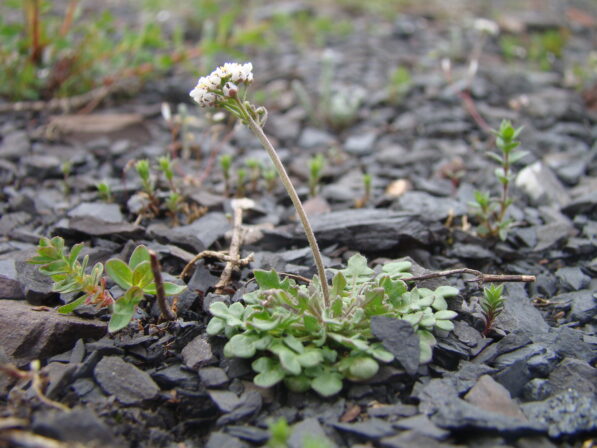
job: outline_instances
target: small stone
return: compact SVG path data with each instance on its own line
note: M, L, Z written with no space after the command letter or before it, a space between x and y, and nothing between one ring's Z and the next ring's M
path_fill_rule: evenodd
M352 135L348 137L344 145L344 149L350 154L357 155L363 155L370 154L374 152L374 144L377 137L377 132L373 131L368 132L360 132L355 135Z
M202 384L206 387L215 387L222 386L229 382L229 379L224 370L218 367L207 367L199 369L199 375Z
M488 375L482 375L479 379L474 387L465 395L464 399L468 402L484 410L504 415L510 417L526 420L524 415L518 405L512 399L507 389L505 388Z
M204 448L247 448L250 446L237 438L222 432L212 432Z
M416 414L417 410L416 406L412 405L407 405L398 403L400 404L388 405L378 405L374 407L370 407L367 411L368 415L372 417L386 418L391 416L406 417L410 417Z
M223 426L256 415L261 409L263 402L261 394L254 390L248 390L240 396L238 404L229 412L219 418L215 423L219 426Z
M511 396L516 397L520 396L525 385L532 377L524 360L520 359L511 364L503 369L495 375L495 380L506 388L510 392Z
M0 300L0 344L4 349L11 362L19 366L24 365L35 359L46 359L71 347L81 338L98 338L104 335L106 331L106 323L97 321L83 319L70 315L62 315L53 310L37 311L30 305L21 302L9 300Z
M556 276L565 290L572 291L577 291L584 288L588 286L591 280L589 276L585 275L580 267L564 267L556 270Z
M185 389L189 389L193 390L197 388L199 381L196 374L182 369L180 363L166 367L165 369L158 370L151 374L152 379L160 386L163 388L173 388L177 387Z
M153 399L158 393L160 389L152 379L149 374L126 362L121 358L117 356L105 356L99 361L94 370L95 379L106 393L115 396L122 404L136 404L146 400Z
M464 448L464 445L456 445L449 443L442 443L433 438L423 435L416 431L403 431L398 435L391 437L385 438L381 440L381 446L384 448L415 448L413 447L422 448Z
M385 348L392 353L404 368L409 375L414 376L418 369L420 357L420 351L419 338L414 331L413 327L409 322L384 316L374 316L371 320L371 330L374 336L380 340Z
M334 143L335 139L330 133L314 128L308 127L303 130L300 136L298 143L300 147L308 149L319 147L327 147Z
M396 431L392 425L380 419L374 418L362 422L352 423L334 423L334 427L343 431L355 434L366 439L378 439L396 434Z
M322 443L329 443L329 440L319 422L316 418L306 418L306 419L293 425L291 429L291 434L287 442L289 448L305 448L305 442L310 439Z
M201 335L196 337L185 346L181 352L185 365L190 368L196 370L210 363L215 359L212 352L210 344L206 335Z
M454 199L443 197L439 197L420 191L408 191L404 193L392 207L394 209L414 213L418 215L423 216L432 221L444 221L450 216L459 216L466 215L468 211L466 205Z
M83 202L78 205L68 213L68 217L89 217L106 222L119 223L123 222L123 217L118 204L98 202L95 203L91 202Z
M0 158L5 158L10 160L17 161L22 158L30 152L31 145L27 133L19 130L7 133L8 134L3 135L2 143L0 146Z
M426 415L416 415L411 417L398 420L395 424L395 426L402 429L413 430L425 436L438 440L444 440L449 436L449 432L438 427L432 422L429 419Z
M506 331L511 332L515 330L521 330L529 335L534 334L545 333L549 330L549 326L545 321L541 313L533 306L523 285L516 283L506 284L504 291L504 310L497 318L495 322L495 326Z
M34 433L66 443L71 442L88 446L121 446L116 440L111 428L102 421L92 410L88 409L75 408L69 412L48 411L35 413L31 428Z
M539 161L522 169L516 177L515 185L528 195L535 205L554 205L561 208L570 202L570 198L566 191L567 191L548 166Z
M231 435L240 439L246 440L253 443L262 444L268 441L270 437L269 432L263 429L248 425L244 426L231 425L226 428L227 433Z
M594 395L588 394L582 394L572 389L570 389L562 393L544 401L527 403L521 406L528 419L538 425L548 428L549 436L553 438L584 432L588 433L597 431L597 401Z
M541 378L535 378L528 382L523 388L522 392L522 396L525 401L542 401L546 399L553 394L553 389L550 384L548 380Z
M208 390L208 393L213 402L215 403L219 410L225 413L231 412L235 408L239 405L240 399L236 393L229 391L212 390Z
M563 392L569 389L573 389L577 392L591 394L597 393L597 369L593 367L588 363L584 361L572 358L564 358L555 368L551 373L549 377L549 383L555 393Z

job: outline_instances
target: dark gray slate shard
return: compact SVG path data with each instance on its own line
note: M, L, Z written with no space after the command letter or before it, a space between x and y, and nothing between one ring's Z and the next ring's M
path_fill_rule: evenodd
M490 363L502 354L510 352L525 346L532 342L529 336L521 330L516 330L508 334L498 342L487 347L475 358L474 362L478 364L485 363Z
M200 380L195 373L182 369L180 364L176 364L157 371L151 374L152 379L160 386L164 388L172 388L176 387L188 389L196 389Z
M588 286L591 280L589 276L585 275L580 267L564 267L556 270L556 276L562 286L565 290L573 291L577 291L584 288Z
M226 413L230 412L236 407L240 404L240 399L236 393L229 391L212 390L208 390L208 393L213 402L214 402L220 411Z
M54 399L58 397L72 381L75 372L78 366L74 364L65 364L57 362L51 362L41 370L48 376L48 385L45 391L46 396L52 399Z
M173 244L196 253L200 252L209 248L215 241L224 236L227 231L231 229L231 225L224 213L216 212L211 212L199 219L188 225L172 228L163 224L156 224L148 226L148 231L149 235L155 238L162 244Z
M68 216L72 218L87 217L102 221L113 223L121 223L124 219L118 204L98 202L83 202L68 212Z
M219 418L216 423L219 426L223 426L256 415L260 410L262 406L262 398L260 393L254 390L250 390L240 395L237 405L232 408L229 412Z
M548 398L553 395L553 390L548 380L543 378L535 378L528 382L523 388L522 393L522 397L524 401L542 401Z
M385 348L392 353L404 368L409 375L414 376L418 370L420 355L420 351L419 338L414 331L413 327L409 322L384 316L374 316L371 320L371 329L374 336L380 340Z
M424 245L430 244L443 236L445 232L441 223L429 220L415 214L377 209L361 209L338 211L311 217L312 228L321 244L341 244L355 250L372 252L387 250L398 246L407 241L412 241ZM296 230L298 236L299 229Z
M595 346L584 341L584 332L565 326L551 328L550 332L546 334L542 334L530 335L534 342L542 344L554 351L561 357L568 357L580 359L590 363L597 359L597 351Z
M25 297L21 283L18 279L18 276L14 259L2 259L0 262L0 300L23 300Z
M527 365L525 361L521 359L514 362L501 370L494 376L496 381L506 388L513 397L519 397L522 393L524 387L532 378Z
M235 425L231 425L226 428L227 433L235 437L254 443L263 444L269 440L269 431L262 429L252 426L247 425L245 426Z
M352 423L337 423L333 424L334 427L342 431L348 432L357 435L366 439L378 439L391 436L397 432L391 424L383 420L375 418L373 418L362 422Z
M534 432L542 432L545 426L530 421L526 421L522 419L510 417L494 412L490 412L468 403L460 398L455 398L446 402L438 408L438 412L431 416L431 419L438 427L455 430L463 430L469 428L491 431L497 431L504 435L527 435Z
M579 393L593 394L597 394L597 369L584 361L572 358L564 358L555 368L551 373L549 377L549 383L554 392L558 393L573 389Z
M529 336L549 332L549 326L545 321L541 313L533 306L523 285L519 283L510 283L505 285L504 292L505 301L504 302L504 311L496 318L495 326L507 332L518 330L522 331L528 334Z
M397 404L392 405L387 405L375 407L371 407L367 409L367 412L370 417L375 417L384 418L393 416L402 417L410 417L417 414L417 407L413 405Z
M121 358L117 356L105 356L99 361L94 370L94 375L96 380L103 390L110 395L114 395L122 404L134 404L155 398L160 389L152 379L149 374L126 362Z
M403 429L412 430L431 438L438 440L443 440L447 438L450 432L437 427L433 422L432 423L426 415L418 415L398 420L395 424L396 427Z
M464 448L464 445L452 445L454 444L440 442L433 438L423 435L416 431L404 431L398 435L391 437L385 438L381 440L381 446L384 448L458 448Z
M191 340L182 350L181 354L183 358L185 365L190 368L196 370L210 363L215 359L212 352L210 344L206 335L200 335Z
M0 300L0 345L5 351L11 362L19 366L24 365L35 359L45 359L71 348L79 338L98 338L106 334L106 326L104 322L83 319L70 315L62 315L53 310L41 311L35 311L32 306L19 301L5 300Z
M401 196L392 208L398 210L408 212L418 216L423 216L430 221L444 221L451 214L458 216L463 215L467 213L467 207L461 202L451 198L439 197L420 191L408 191Z
M292 426L292 431L287 443L289 448L304 448L306 440L322 441L331 445L322 427L316 418L306 418L306 419Z
M590 289L583 289L583 290L560 294L551 298L551 301L555 303L561 304L562 308L570 309L570 318L583 324L588 322L597 316L597 292L593 291Z
M229 379L224 370L218 367L207 367L199 369L199 376L202 384L206 387L216 387L221 386L227 383Z
M36 413L32 425L32 430L37 434L65 442L75 442L90 446L99 446L122 447L127 445L116 439L110 427L103 422L92 410L88 409L75 408L68 413L54 410Z
M547 428L550 437L559 437L565 435L597 431L597 401L594 395L580 393L574 390L569 390L560 394L541 402L534 402L523 404L522 408L528 419L536 424Z
M249 446L247 443L243 442L237 438L222 432L212 432L204 448L248 448Z
M95 218L87 216L70 218L66 226L57 226L54 230L57 235L65 237L80 237L81 234L98 237L108 237L120 241L125 241L133 239L142 239L145 235L145 231L143 227L129 223L123 222L108 222Z

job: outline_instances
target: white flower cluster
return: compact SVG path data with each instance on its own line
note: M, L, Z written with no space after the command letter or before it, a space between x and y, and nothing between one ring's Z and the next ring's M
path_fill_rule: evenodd
M489 35L497 35L499 32L499 27L497 23L488 19L482 18L478 18L474 20L473 25L474 29L475 29L481 33L485 33Z
M223 100L223 96L231 96L236 94L238 90L237 84L249 84L253 81L252 64L250 63L241 64L237 63L227 63L219 67L209 75L199 79L197 85L189 94L200 106L205 107L213 106Z

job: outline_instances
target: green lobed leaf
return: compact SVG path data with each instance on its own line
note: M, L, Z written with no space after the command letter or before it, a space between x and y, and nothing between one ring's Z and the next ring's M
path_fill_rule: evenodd
M379 368L379 364L373 359L367 356L359 356L351 359L349 370L348 369L349 378L355 380L366 380L374 376L378 372Z
M435 327L441 330L447 331L451 331L454 329L454 325L452 321L450 320L436 320L435 323Z
M218 334L224 329L226 325L224 320L218 317L212 317L212 318L209 322L206 329L208 335L212 336Z
M284 378L284 382L287 388L292 391L298 393L303 393L309 390L311 386L311 379L305 375L300 375L296 376L287 376Z
M186 290L187 286L186 285L182 285L176 284L169 282L163 282L164 292L165 296L171 296L180 294Z
M254 344L255 338L244 334L236 334L230 338L224 347L224 354L226 357L230 357L249 358L255 355L256 351L255 342Z
M293 350L297 353L299 353L299 354L304 352L304 347L302 343L297 338L292 335L288 335L284 337L284 341L285 345Z
M220 301L216 301L211 304L209 308L210 313L214 316L224 319L229 316L228 307L224 302Z
M302 353L297 356L297 360L302 367L307 368L314 367L322 363L324 360L322 352L320 349L316 349L310 348L312 349L307 349Z
M132 272L128 265L123 261L119 259L114 258L107 261L105 265L106 272L118 286L126 290L132 286Z
M344 271L350 276L354 276L358 277L371 275L375 272L367 266L367 259L362 255L357 253L349 258L347 262L347 267Z
M329 397L334 395L338 393L342 388L342 378L340 374L331 372L326 372L319 375L311 381L311 388L324 397Z
M278 273L272 269L271 271L257 270L254 271L254 276L257 283L261 289L280 289L280 279Z
M284 370L278 366L278 367L260 373L255 376L253 380L254 384L260 387L267 388L274 386L285 378L286 374Z

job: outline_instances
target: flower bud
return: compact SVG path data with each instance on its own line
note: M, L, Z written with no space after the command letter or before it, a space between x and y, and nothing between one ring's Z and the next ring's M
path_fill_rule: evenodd
M238 88L237 85L232 82L228 82L224 85L223 90L224 96L232 98L236 97L238 92Z

